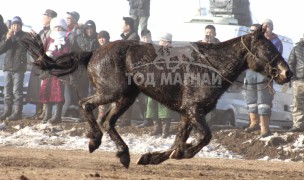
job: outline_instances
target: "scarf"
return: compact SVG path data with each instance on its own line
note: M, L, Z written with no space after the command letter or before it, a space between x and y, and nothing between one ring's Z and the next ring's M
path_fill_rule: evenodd
M60 47L66 44L65 40L66 36L66 31L52 31L50 35L50 37L54 40L50 45L48 50L51 51L55 51L56 49L58 50L62 48Z

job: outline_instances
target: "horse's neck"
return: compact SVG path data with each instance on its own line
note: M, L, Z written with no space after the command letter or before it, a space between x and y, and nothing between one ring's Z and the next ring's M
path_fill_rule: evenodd
M222 76L228 80L233 82L246 68L246 64L244 55L245 55L244 51L242 48L241 42L236 40L234 40L230 42L224 42L227 44L223 44L217 51L216 49L215 55L217 58L212 62L215 69L216 69L220 72Z

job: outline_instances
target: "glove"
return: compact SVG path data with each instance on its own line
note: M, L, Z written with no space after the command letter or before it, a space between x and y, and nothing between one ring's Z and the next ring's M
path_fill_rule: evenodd
M48 78L51 77L51 76L48 71L46 71L42 72L39 76L39 79L43 80Z

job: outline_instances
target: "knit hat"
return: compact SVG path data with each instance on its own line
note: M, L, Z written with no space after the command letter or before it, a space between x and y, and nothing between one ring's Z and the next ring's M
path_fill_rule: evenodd
M50 9L47 9L43 15L45 15L53 18L57 17L57 13L54 11Z
M172 42L172 34L167 32L166 33L162 33L164 34L160 37L160 40L170 42Z
M56 17L52 19L50 24L51 28L51 30L55 28L54 27L60 26L61 27L66 30L67 30L67 24L65 20L66 19Z
M11 24L18 24L22 25L22 21L20 17L19 16L15 16L12 20Z
M104 38L109 40L110 38L110 36L108 32L104 30L103 30L99 32L97 36L97 39Z
M66 13L70 15L75 19L78 23L78 21L80 17L79 13L75 11L71 11L73 12L68 12Z
M268 19L265 19L262 24L266 24L272 28L273 30L273 24L272 20Z

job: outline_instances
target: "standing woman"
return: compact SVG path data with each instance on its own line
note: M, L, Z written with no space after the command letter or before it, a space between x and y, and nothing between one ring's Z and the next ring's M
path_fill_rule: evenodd
M50 122L51 124L55 124L61 122L61 114L63 105L65 101L64 94L64 86L63 82L59 80L56 76L52 76L47 72L46 72L40 76L42 76L42 83L40 92L41 102L45 104L46 110L45 115L42 121L43 123ZM46 54L54 59L62 55L70 52L70 42L66 36L67 24L64 18L53 18L51 21L51 32L50 36L46 40ZM52 110L54 104L56 107L55 113L52 118Z

